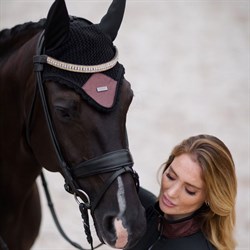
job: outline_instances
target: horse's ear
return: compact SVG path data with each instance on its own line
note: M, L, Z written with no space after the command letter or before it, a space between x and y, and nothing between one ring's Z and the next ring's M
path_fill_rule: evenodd
M99 26L104 33L109 36L113 42L116 37L122 21L125 9L126 1L127 0L113 0L105 16L102 18L100 24L99 22Z
M45 31L44 35L45 37L44 43L45 49L52 49L57 47L63 42L64 42L68 35L69 29L69 23L70 19L68 13L65 2L64 0L56 0L51 7L48 14L46 22Z

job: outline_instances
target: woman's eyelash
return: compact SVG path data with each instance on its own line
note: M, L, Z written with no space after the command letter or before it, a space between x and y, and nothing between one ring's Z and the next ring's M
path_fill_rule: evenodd
M165 175L169 178L167 179L174 180L174 178L168 173Z
M189 191L187 188L186 191L189 195L195 195L197 193L195 192Z

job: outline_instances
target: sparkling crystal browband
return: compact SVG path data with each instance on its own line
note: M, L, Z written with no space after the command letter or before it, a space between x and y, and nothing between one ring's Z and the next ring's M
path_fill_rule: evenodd
M61 61L60 61L49 56L46 56L46 63L57 68L68 71L80 73L96 73L105 71L110 69L114 67L118 61L118 52L117 48L115 48L116 52L114 58L110 61L102 64L96 65L80 65L68 63Z

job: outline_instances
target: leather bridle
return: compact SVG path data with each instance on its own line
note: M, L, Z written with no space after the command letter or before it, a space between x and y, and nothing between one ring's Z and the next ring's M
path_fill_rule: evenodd
M138 190L139 184L139 179L137 173L132 169L133 163L132 157L128 149L122 149L110 152L84 162L73 168L68 165L62 153L55 131L49 111L42 78L42 73L46 55L42 54L44 50L43 45L44 37L43 32L38 41L36 52L36 54L33 59L37 85L36 90L39 92L43 109L51 139L61 170L65 180L65 190L75 195L76 200L78 203L84 222L89 228L87 214L88 214L87 210L90 210L92 215L105 193L111 185L117 178L119 176L125 173L131 173L135 181L135 184ZM81 188L77 180L81 178L84 178L95 175L103 174L106 173L112 173L110 177L106 181L100 192L92 202L87 193L83 190ZM87 235L87 239L91 235L90 231L86 233L86 230L91 230L85 227L85 232ZM30 139L30 132L27 131L29 141ZM89 242L93 250L92 243L90 238ZM31 120L31 114L28 120ZM34 107L34 99L32 105ZM31 113L32 113L33 107L32 106Z

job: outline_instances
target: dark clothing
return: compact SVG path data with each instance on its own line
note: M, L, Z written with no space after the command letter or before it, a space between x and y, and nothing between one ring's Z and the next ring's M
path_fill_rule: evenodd
M200 229L199 222L200 222L199 218L200 212L207 208L202 208L196 212L192 216L176 221L168 221L163 215L156 200L156 197L146 190L142 188L139 193L140 198L146 210L147 224L147 228L146 232L138 244L128 250L216 250L212 245L205 237Z

